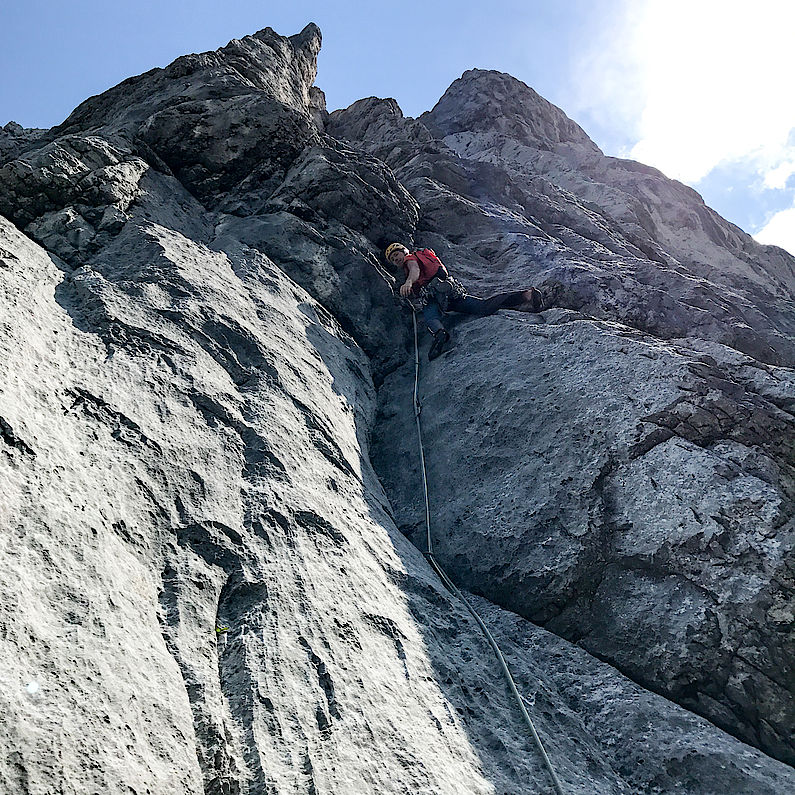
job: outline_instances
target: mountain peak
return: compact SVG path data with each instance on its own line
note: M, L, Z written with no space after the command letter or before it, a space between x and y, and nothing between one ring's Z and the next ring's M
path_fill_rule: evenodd
M289 37L291 41L297 49L304 49L312 52L316 57L322 47L322 34L320 28L314 23L308 23L300 33Z
M161 107L188 101L216 100L263 92L299 112L309 113L311 88L317 75L317 56L321 47L322 35L318 26L311 22L299 33L289 37L282 36L269 27L239 39L234 39L217 50L181 56L164 68L157 68L128 79L104 92L81 103L62 125L52 129L59 134L78 132L109 124L117 128L135 128Z
M493 70L470 69L454 81L433 109L420 118L443 137L463 132L477 132L504 135L532 145L553 148L559 144L575 144L598 154L600 150L584 131L560 109L542 97L524 82L506 73Z

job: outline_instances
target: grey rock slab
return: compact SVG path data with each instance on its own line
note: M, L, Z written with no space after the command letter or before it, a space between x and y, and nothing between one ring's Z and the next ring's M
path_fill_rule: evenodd
M5 215L22 227L46 213L78 205L93 208L116 204L122 212L127 209L137 192L137 182L149 166L120 142L115 143L101 136L68 136L26 153L19 158L4 165L1 170L0 206Z
M95 227L109 204L123 211L135 195L136 176L150 166L166 174L175 174L191 192L210 205L218 195L254 174L262 191L268 183L272 192L283 181L285 173L307 143L316 140L319 134L310 110L310 89L316 73L316 58L320 45L320 31L311 24L299 35L284 38L267 28L214 52L182 57L164 69L151 70L84 102L63 124L52 129L0 169L0 212L23 226L46 214L79 209L85 204L94 217L82 218ZM45 225L75 226L73 218L46 218ZM73 237L83 243L90 234L74 232ZM139 173L128 174L132 163Z
M591 759L591 770L596 759L608 763L616 778L609 784L596 780L593 792L632 792L655 793L775 793L788 791L795 786L792 767L776 762L725 733L716 731L712 724L622 677L614 668L588 655L585 651L480 598L468 597L497 639L516 676L520 689L531 696L530 713L560 774L565 774L573 760L560 751L573 736L572 723L579 728L578 745Z
M0 398L4 428L2 449L4 582L2 604L4 647L15 651L3 663L3 792L112 791L127 786L138 792L154 786L163 790L193 792L201 788L190 707L178 666L162 642L158 619L158 575L144 551L155 539L141 536L138 524L147 514L140 501L146 469L131 450L141 453L154 444L146 430L102 399L105 348L95 335L80 333L55 300L55 288L63 275L46 254L2 220L3 245L15 252L13 266L3 270L2 392ZM129 384L132 374L120 361L119 382ZM120 390L120 399L135 401L139 391Z
M489 158L530 178L540 174L599 207L619 229L630 219L643 228L674 257L695 270L705 269L716 279L733 277L762 284L791 299L795 273L795 262L768 256L772 253L706 207L698 193L647 166L603 156L583 131L554 106L544 100L519 80L498 72L472 70L453 83L436 107L420 119L467 159Z
M245 217L221 216L217 225L214 246L225 247L229 240L241 242L264 253L295 281L313 295L371 357L374 378L379 381L405 361L409 342L406 326L402 321L387 279L375 265L379 253L366 238L336 223L327 225L325 235L310 224L287 211Z
M420 557L390 523L387 503L363 453L375 394L366 377L367 362L332 319L262 257L242 245L217 253L157 225L125 230L124 259L112 260L110 248L96 267L75 275L83 286L64 306L63 270L5 223L1 231L11 268L3 270L5 316L17 320L14 333L3 337L4 492L12 496L4 515L7 567L20 575L6 580L2 602L7 633L19 653L7 672L5 722L5 781L40 793L58 787L195 792L272 786L297 791L546 792L550 787L484 641L466 614L447 597ZM591 741L583 713L556 705L539 719L562 779L572 792L632 792L610 753ZM757 754L759 768L736 774L741 781L785 780L780 769ZM80 313L90 297L105 310ZM534 675L517 665L531 695ZM65 735L47 730L53 724L75 730ZM727 753L710 745L704 759ZM216 622L230 631L215 635Z
M515 314L457 325L457 346L422 374L436 544L458 580L504 607L485 605L535 713L569 792L708 791L769 792L791 790L791 770L663 698L662 694L781 759L790 759L792 631L793 382L792 257L758 245L707 210L696 194L640 164L606 158L564 113L509 76L474 70L456 83L430 115L407 120L394 101L371 98L330 116L314 80L321 33L312 25L291 38L266 29L211 53L186 56L85 101L63 125L46 132L5 129L0 137L0 210L29 235L0 218L0 481L4 578L0 598L4 639L1 781L16 791L548 793L551 785L481 635L397 526L420 542L422 516L411 405L411 326L390 293L396 279L377 260L392 240L434 247L470 290L480 294L539 285L547 308L541 316ZM581 644L639 682L503 610L506 606Z
M458 615L423 560L395 528L364 450L375 397L364 355L317 304L261 255L241 245L219 253L159 225L126 228L122 259L107 249L96 266L69 271L3 221L2 238L11 266L2 269L4 328L1 384L4 564L8 573L0 600L5 635L16 654L4 667L4 786L35 792L138 791L460 792L545 791L542 772L498 676L481 660L484 643L463 620L467 646L478 648L474 670L456 667L471 657L443 629ZM460 718L456 683L473 678L483 690L486 717ZM498 731L497 751L482 722ZM441 682L437 665L455 677Z
M729 380L710 382L710 366L696 360L685 350L614 324L585 320L539 325L503 316L462 322L454 327L455 348L423 369L420 388L436 552L466 587L582 645L650 688L684 704L751 743L762 743L786 760L790 755L788 733L795 705L791 691L792 638L784 605L791 603L792 507L792 416L762 398L749 395ZM374 460L396 510L397 523L421 546L424 542L424 519L410 403L412 369L406 368L384 382Z
M476 289L480 280L501 287L507 274L542 279L570 306L665 337L695 336L725 343L770 364L792 366L795 361L792 286L795 282L795 259L760 245L712 211L694 191L641 164L604 157L576 124L521 82L501 73L473 70L452 85L437 107L414 122L437 137L430 142L411 141L407 120L386 101L366 100L336 114L332 129L368 151L387 158L423 209L414 239L435 238L436 249ZM501 97L499 110L492 95Z
M41 129L36 129L24 128L18 123L11 121L0 129L0 165L7 161L16 158L18 154L34 144L47 130Z
M433 109L419 118L427 125L448 135L461 131L489 131L495 128L517 140L547 149L569 145L581 151L583 156L598 156L602 153L582 129L559 109L516 78L501 72L474 69L467 71L451 85Z
M270 28L265 28L252 35L231 41L227 46L216 51L182 56L163 69L154 69L126 80L113 88L85 101L60 125L50 130L50 138L103 127L112 131L136 129L153 114L167 107L187 102L199 102L262 93L297 111L304 111L309 105L311 88L317 72L317 57L321 43L321 34L316 25L309 23L301 33L290 37L282 37Z

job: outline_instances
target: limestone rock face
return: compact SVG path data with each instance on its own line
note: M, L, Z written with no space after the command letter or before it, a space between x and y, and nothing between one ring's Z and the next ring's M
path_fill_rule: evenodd
M393 366L406 338L389 333L396 315L391 297L370 278L379 249L371 242L379 235L399 237L416 226L417 204L384 164L320 133L316 124L318 95L311 96L321 32L311 24L301 34L285 39L268 28L215 52L182 57L164 69L151 70L81 104L67 120L0 165L0 212L71 265L99 254L130 218L132 197L149 195L152 183L175 178L186 194L218 212L217 223L237 226L240 240L256 242L301 284L317 293L350 332L357 328L357 339L376 360L376 373ZM184 198L168 197L171 212L184 215Z
M676 224L702 207L695 196L646 167L605 159L577 125L509 75L468 72L422 120L406 119L394 101L370 98L330 115L314 82L321 33L313 24L294 37L267 30L131 79L80 106L50 131L0 130L0 500L1 793L345 793L545 793L552 786L484 636L425 561L413 396L412 324L391 293L395 278L379 262L384 243L399 239L433 246L475 293L540 283L548 308L539 316L512 314L451 324L458 346L420 374L436 553L493 629L567 793L780 793L794 790L792 675L793 348L791 259L712 219L720 234Z
M792 615L793 496L795 492L793 400L792 341L793 257L762 247L718 218L713 228L727 232L714 265L708 255L717 242L701 228L679 227L682 214L700 211L695 193L635 163L616 169L556 110L512 77L475 71L464 76L423 120L443 138L432 155L414 148L399 170L432 217L420 218L425 238L476 292L539 282L549 307L543 328L518 318L471 321L460 328L458 347L427 373L423 385L434 509L443 557L468 587L578 643L638 680L782 758L794 760L789 728L795 720ZM394 447L408 418L393 407L410 374L396 374L382 393L383 413L376 461L406 532L422 535L416 473L400 463L411 456L411 440ZM478 111L486 95L508 105L504 117ZM650 217L659 231L652 244L632 232ZM502 175L485 180L476 169L485 162Z
M27 129L23 127L15 122L10 122L0 129L0 162L11 159L47 131L40 129Z
M633 162L603 157L577 126L519 81L501 73L470 71L453 84L434 109L422 117L450 148L466 159L496 163L513 176L540 189L554 202L579 205L578 215L591 214L591 223L579 233L618 254L641 252L657 273L644 268L635 275L641 285L660 286L675 294L678 324L654 317L642 319L659 335L698 336L698 312L717 313L732 333L723 340L771 363L792 365L792 313L787 309L795 291L794 259L781 250L761 245L709 209L695 191L662 175L659 171ZM482 113L483 96L500 97L502 112ZM568 233L563 241L574 250L585 253L590 249ZM712 294L710 303L703 299L718 287L726 298ZM762 334L766 339L753 342L754 336ZM751 326L745 340L743 326Z
M496 133L517 143L521 143L539 150L558 154L574 165L597 159L603 154L582 129L558 108L547 101L526 85L505 73L474 69L468 71L450 87L431 112L423 115L420 120L435 132L443 135Z
M423 381L427 453L438 553L465 586L579 644L644 685L707 716L730 731L789 759L788 727L792 725L791 567L794 422L791 414L775 405L795 389L792 372L768 366L760 371L753 360L714 345L698 350L660 341L615 325L586 319L557 323L552 310L546 326L498 318L456 326L457 346ZM424 536L423 509L410 462L413 444L399 433L407 419L391 407L409 387L409 373L391 376L385 386L376 465L384 477L401 525L421 544Z

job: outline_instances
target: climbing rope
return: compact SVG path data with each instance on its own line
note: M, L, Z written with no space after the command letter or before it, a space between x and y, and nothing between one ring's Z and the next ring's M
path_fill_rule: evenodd
M429 498L426 464L425 460L420 417L421 407L418 396L419 370L419 360L418 335L416 317L416 311L412 306L412 312L414 335L415 359L415 375L413 395L413 402L416 422L421 465L421 471L423 484L425 505L426 539L427 556L433 557L433 550L430 519Z
M416 420L425 504L426 538L427 551L424 555L435 572L445 586L468 610L486 637L496 656L525 722L529 729L551 779L557 795L564 795L562 787L539 735L525 706L525 699L521 696L505 659L494 637L483 620L445 572L434 556L431 529L428 484L420 417L421 407L418 396L419 372L419 349L416 310L412 306L415 358L415 378L413 395L414 411Z

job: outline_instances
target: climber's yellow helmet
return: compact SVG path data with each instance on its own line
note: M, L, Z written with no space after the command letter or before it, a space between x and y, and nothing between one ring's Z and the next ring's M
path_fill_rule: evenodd
M392 253L397 250L403 250L406 254L410 253L407 247L401 243L394 242L388 246L385 252L385 257L388 262L389 258Z

